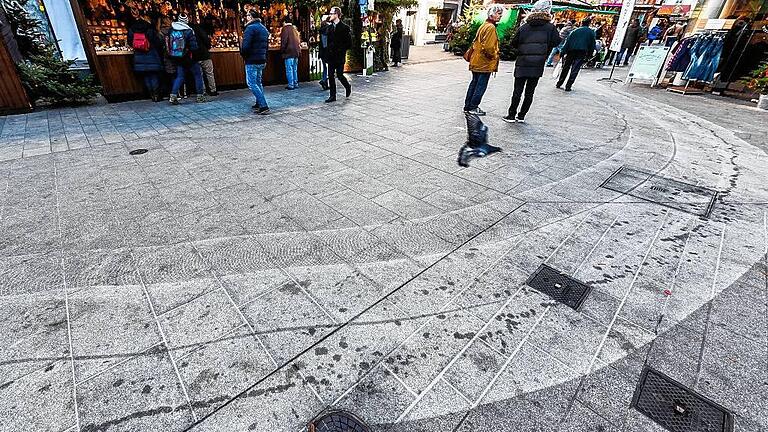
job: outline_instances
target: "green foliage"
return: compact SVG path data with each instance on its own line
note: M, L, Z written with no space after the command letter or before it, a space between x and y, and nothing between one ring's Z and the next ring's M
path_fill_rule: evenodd
M473 0L470 4L463 12L459 21L459 27L455 30L449 43L450 50L456 54L461 55L469 49L476 35L477 31L483 22L474 19L483 9L482 0Z
M516 59L517 55L517 50L512 45L512 40L516 33L517 29L513 27L507 27L503 36L500 42L500 59L503 61L511 61Z
M54 45L40 31L41 22L31 17L23 7L28 0L0 0L0 5L5 13L15 37L21 54L24 60L16 65L22 82L33 105L41 103L56 105L88 103L100 92L100 87L94 84L93 79L90 75L83 77L76 71L70 69L74 62L62 60Z
M40 30L41 23L37 20L31 17L24 7L28 0L0 0L0 7L4 12L16 41L17 45L22 56L26 57L30 55L39 55L44 53L44 45L41 41L45 41L46 37Z
M18 65L20 77L27 91L29 98L37 103L43 102L54 105L69 105L86 103L94 99L101 89L94 84L92 75L81 77L77 72L70 69L74 61L62 61L51 47L47 47L47 53L31 55L28 60Z
M416 0L377 0L375 3L375 12L378 16L379 23L376 29L378 37L375 47L376 53L374 60L374 70L379 71L388 70L388 64L390 60L390 49L389 47L391 31L393 27L394 16L398 13L401 8L408 8L417 5Z
M743 81L747 88L762 95L768 95L768 61L765 61L756 69L749 74Z

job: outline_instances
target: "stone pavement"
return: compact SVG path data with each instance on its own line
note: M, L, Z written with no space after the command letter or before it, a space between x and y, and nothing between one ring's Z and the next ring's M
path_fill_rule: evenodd
M710 108L729 114L707 116L664 102L667 94L595 82L606 73L585 71L572 94L560 93L544 78L526 125L502 123L512 83L511 65L503 65L483 101L492 141L505 150L460 170L454 158L466 135L460 106L467 81L466 63L459 60L410 66L366 80L356 78L353 98L330 106L322 104L323 93L310 84L295 92L267 91L274 114L261 118L248 113L252 100L245 91L231 92L208 104L173 106L140 102L44 112L1 119L0 203L0 431L298 431L326 408L343 408L357 413L377 431L449 431L527 430L556 431L653 431L662 429L629 405L643 367L651 365L734 412L738 432L768 429L767 217L766 154L758 140L765 136L766 123L752 122L748 137L717 121L756 117L751 109L723 102ZM527 279L543 262L594 287L580 310L573 310L526 286ZM714 206L692 186L683 192L659 180L661 176L718 191ZM623 175L639 168L649 174L639 181ZM141 156L127 154L138 147L150 150Z

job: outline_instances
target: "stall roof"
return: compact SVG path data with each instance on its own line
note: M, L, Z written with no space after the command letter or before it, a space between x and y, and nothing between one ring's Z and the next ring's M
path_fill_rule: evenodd
M615 8L611 7L584 7L572 5L560 5L556 4L552 6L552 12L557 12L567 10L573 10L582 12L586 12L596 14L611 15L615 15L619 14L619 10ZM518 8L526 10L532 8L532 4L520 4L515 6L519 7Z

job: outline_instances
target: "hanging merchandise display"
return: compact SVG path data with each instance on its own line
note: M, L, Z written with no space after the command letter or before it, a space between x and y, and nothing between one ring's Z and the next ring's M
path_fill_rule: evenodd
M706 35L697 37L697 38L691 49L691 60L683 75L683 79L698 81L709 82L713 81L715 72L719 63L722 51L723 43L723 39L721 36Z

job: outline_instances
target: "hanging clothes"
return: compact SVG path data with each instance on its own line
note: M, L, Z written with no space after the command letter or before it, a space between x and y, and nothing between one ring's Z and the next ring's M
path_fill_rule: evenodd
M667 70L671 72L682 72L686 70L691 60L691 49L696 39L691 37L682 40L675 48L668 62Z
M683 78L690 80L710 82L713 81L715 72L716 71L721 57L723 45L723 38L719 36L706 35L704 36L699 36L691 51L691 61L685 71Z

